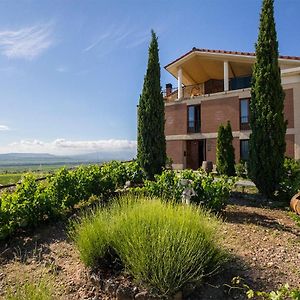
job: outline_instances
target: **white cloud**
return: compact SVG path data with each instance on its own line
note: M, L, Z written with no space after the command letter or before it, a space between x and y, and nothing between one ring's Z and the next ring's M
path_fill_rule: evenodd
M107 54L116 49L116 47L121 46L128 48L133 48L145 43L150 40L151 36L150 30L145 31L141 31L141 28L137 29L131 28L126 24L120 25L113 24L108 28L104 31L98 34L98 37L93 40L87 47L83 49L83 52L88 52L92 50L97 50L98 53L103 56Z
M41 24L33 26L29 27L25 27L18 30L6 30L0 31L0 52L9 58L19 58L32 59L38 56L47 49L53 44L52 31L52 24Z
M136 36L134 40L131 42L127 43L126 48L134 48L150 40L150 35L149 33L144 33L146 34L142 35L143 34Z
M9 153L13 152L24 153L46 153L62 155L68 155L88 153L98 152L101 153L109 153L124 152L135 154L137 145L136 141L128 140L122 140L112 139L106 140L84 141L72 141L64 139L57 139L51 142L45 142L38 140L21 140L21 141L12 143L6 146L0 147L0 153Z
M0 131L9 131L10 129L8 126L4 125L0 125Z

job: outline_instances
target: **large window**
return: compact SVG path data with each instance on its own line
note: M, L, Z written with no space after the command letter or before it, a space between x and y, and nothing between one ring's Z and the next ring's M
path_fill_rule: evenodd
M249 159L249 140L240 140L240 160L243 161L248 161Z
M249 124L249 99L247 98L243 99L240 99L240 125L241 129L250 129Z
M188 132L189 132L193 133L200 132L200 105L194 105L192 106L188 106Z
M251 85L251 81L252 77L250 76L240 76L242 77L237 77L230 79L230 90L236 90L240 89L249 88Z

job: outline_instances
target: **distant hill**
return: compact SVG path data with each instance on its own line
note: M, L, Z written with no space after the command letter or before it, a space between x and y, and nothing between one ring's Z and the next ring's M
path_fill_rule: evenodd
M14 159L31 158L45 158L45 159L57 157L54 155L53 155L46 153L7 153L5 154L0 154L0 160L10 159Z
M132 153L128 153L126 152L100 153L91 153L78 155L66 156L62 156L54 155L46 153L14 153L0 154L0 166L19 166L38 165L69 164L92 163L99 163L112 160L114 159L123 161L132 159L133 157Z
M32 153L9 153L7 154L0 154L0 166L32 165L49 164L72 163L75 161L71 158L67 157L61 157L45 153L38 154Z

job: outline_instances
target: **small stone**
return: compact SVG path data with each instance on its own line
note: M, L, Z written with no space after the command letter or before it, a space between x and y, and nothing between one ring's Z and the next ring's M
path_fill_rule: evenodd
M95 285L99 283L100 279L96 274L92 273L90 276L90 281L93 282L91 283Z
M133 294L133 292L131 288L126 286L122 286L120 285L117 290L116 293L116 299L119 300L130 300L134 299Z
M115 295L118 288L118 285L115 283L109 280L107 282L106 280L105 287L105 292L111 295L112 296L114 296Z
M268 262L267 265L269 267L271 267L275 264L272 262Z
M148 294L148 292L146 291L142 291L144 292L141 292L135 295L134 299L139 300L145 300L149 299Z
M126 181L125 184L124 188L127 189L125 188L130 188L132 186L131 181Z

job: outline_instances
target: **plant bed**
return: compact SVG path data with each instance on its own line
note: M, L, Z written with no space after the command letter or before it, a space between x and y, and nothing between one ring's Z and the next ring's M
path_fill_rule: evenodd
M208 278L188 296L185 294L184 300L209 299L221 300L226 299L247 299L244 291L227 287L234 285L230 282L233 277L240 276L253 290L268 291L276 290L287 282L291 288L299 288L299 278L300 274L299 263L300 228L291 217L291 213L282 209L274 209L267 206L261 207L258 202L254 204L252 199L231 198L222 215L224 220L220 229L221 242L223 246L232 255L230 261L224 265L224 271L215 276ZM9 287L14 286L17 281L29 276L33 282L39 282L40 274L44 273L54 275L54 300L61 300L98 299L105 300L113 300L111 294L103 288L101 280L115 281L126 285L130 282L133 286L137 286L129 276L115 275L108 273L104 274L102 270L92 270L84 266L73 243L67 236L64 222L57 222L39 226L30 233L12 238L4 242L0 242L0 299L5 299L4 294Z
M105 259L109 258L109 263L113 261L119 265L123 265L124 270L132 276L135 281L161 296L168 296L176 294L187 284L199 284L204 278L219 271L226 258L226 254L221 249L218 244L218 236L219 220L210 214L194 206L184 206L173 203L163 203L158 198L135 197L131 195L117 200L110 208L100 208L92 214L85 217L74 224L71 234L79 251L81 258L86 265L94 268L102 264Z

